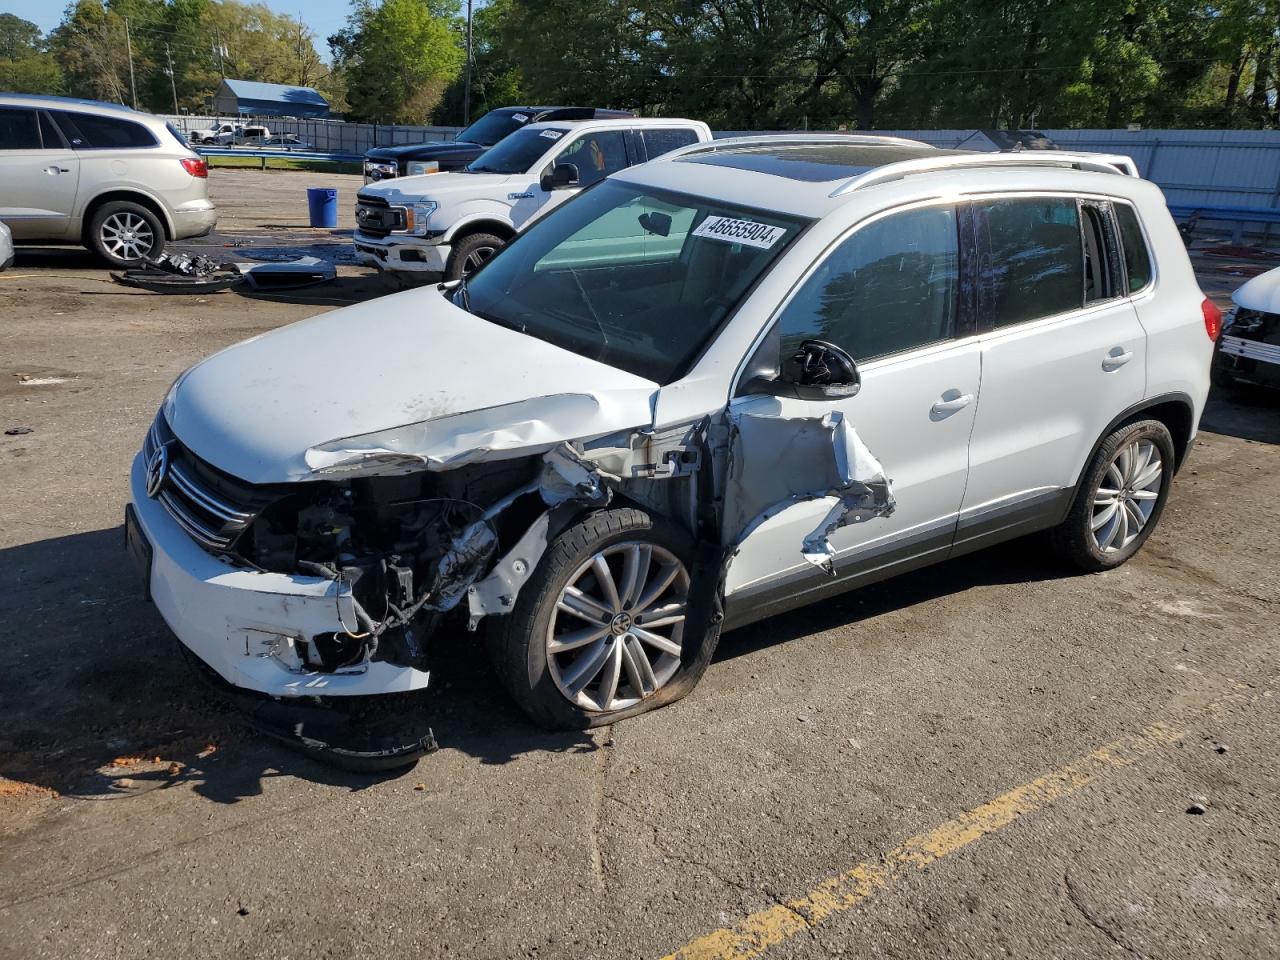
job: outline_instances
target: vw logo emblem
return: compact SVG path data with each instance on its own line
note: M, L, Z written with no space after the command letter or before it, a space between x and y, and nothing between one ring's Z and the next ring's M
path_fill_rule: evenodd
M166 479L169 466L169 446L167 443L159 446L152 454L145 466L146 494L151 498L155 498L161 490Z

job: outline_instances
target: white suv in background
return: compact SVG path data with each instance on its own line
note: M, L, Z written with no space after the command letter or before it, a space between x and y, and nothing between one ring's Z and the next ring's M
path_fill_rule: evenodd
M1036 530L1076 568L1101 572L1127 561L1153 532L1198 429L1220 315L1202 293L1161 191L1105 158L1069 153L973 154L885 137L750 138L697 145L619 173L533 223L472 276L453 284L379 299L264 334L202 361L175 382L134 465L126 531L159 611L190 650L229 683L278 698L383 694L425 687L438 634L487 626L490 653L506 689L540 724L593 727L670 702L690 690L708 664L721 631Z
M504 138L461 171L402 178L367 185L358 193L354 245L357 261L384 271L404 275L443 275L456 281L484 263L526 223L607 176L689 144L711 141L710 129L703 123L691 120L622 118L585 121L557 121L531 124Z
M115 267L158 255L167 241L207 234L216 223L216 209L208 197L207 162L189 148L179 133L163 119L117 105L52 97L0 94L0 219L10 227L15 242L68 242L86 245Z

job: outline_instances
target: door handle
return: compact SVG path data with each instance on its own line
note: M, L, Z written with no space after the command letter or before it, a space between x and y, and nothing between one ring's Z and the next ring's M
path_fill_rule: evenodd
M967 407L971 402L973 398L973 394L965 394L954 397L935 401L931 409L933 414L938 415L951 413ZM946 393L942 396L946 397Z
M1115 370L1126 364L1134 355L1132 351L1127 351L1120 347L1116 347L1102 360L1102 370L1107 371Z
M70 172L70 168L63 168L53 165L46 168L44 172L51 175L56 175L60 173L66 173Z

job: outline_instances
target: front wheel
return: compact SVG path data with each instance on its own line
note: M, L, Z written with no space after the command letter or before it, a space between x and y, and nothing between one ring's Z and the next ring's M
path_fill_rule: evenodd
M458 240L453 246L446 264L445 276L447 281L455 281L468 277L486 263L505 244L500 238L490 234L479 233L466 236Z
M690 692L704 670L718 638L718 627L689 621L692 539L676 523L631 507L594 512L564 531L550 546L535 574L524 587L511 614L503 618L490 635L490 649L495 668L506 689L533 720L543 726L565 729L595 727L669 703Z
M1092 573L1117 567L1129 559L1151 535L1167 501L1176 462L1171 434L1164 424L1155 420L1141 420L1117 428L1100 446L1084 476L1066 520L1052 532L1051 540L1058 554L1069 563Z

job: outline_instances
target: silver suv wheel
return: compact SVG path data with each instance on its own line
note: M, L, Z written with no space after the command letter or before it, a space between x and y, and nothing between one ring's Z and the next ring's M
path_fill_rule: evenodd
M1159 499L1163 478L1163 463L1160 452L1150 439L1139 439L1120 448L1104 473L1101 483L1094 496L1091 526L1094 542L1100 551L1105 553L1123 551L1142 533Z
M578 708L593 712L620 710L640 702L668 684L680 668L690 577L683 563L672 553L657 544L628 541L609 545L580 565L560 592L545 638L548 669L560 693Z
M147 256L155 245L156 238L151 226L146 220L137 214L129 211L119 211L111 214L104 219L99 229L99 237L102 247L113 257L122 261L135 261Z

